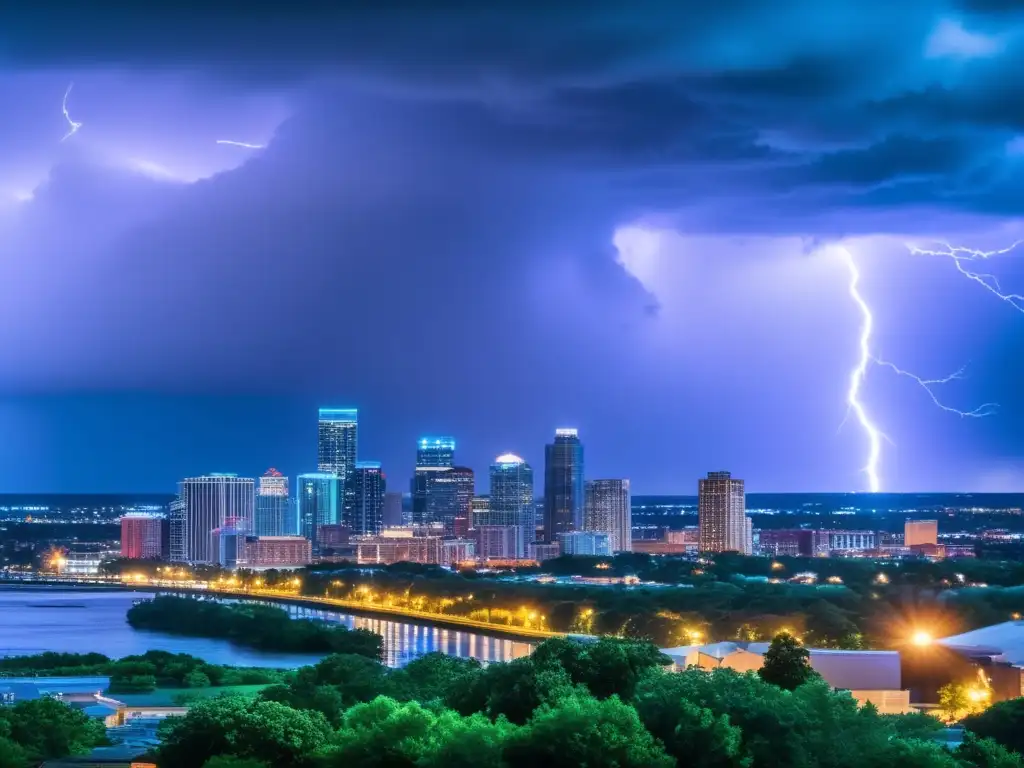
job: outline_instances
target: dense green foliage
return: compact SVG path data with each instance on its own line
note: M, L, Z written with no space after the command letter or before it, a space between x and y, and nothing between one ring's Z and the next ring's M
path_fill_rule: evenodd
M110 676L109 693L147 692L159 688L193 688L198 687L252 685L280 683L284 678L284 672L273 669L214 665L187 654L174 654L163 651L149 651L144 654L124 657L119 660L112 660L101 654L92 653L82 654L57 653L49 652L32 656L9 657L0 659L0 677L27 676Z
M85 753L94 747L106 743L104 726L101 722L91 719L79 710L74 709L55 699L42 698L17 703L10 706L0 706L0 768L26 768L47 759Z
M788 633L780 633L772 641L764 657L763 665L758 671L759 678L791 692L818 675L810 666L810 652Z
M648 640L662 647L690 644L695 636L725 640L768 640L786 628L811 647L891 648L907 640L923 619L936 634L947 635L1006 620L1024 608L1024 565L977 560L917 561L876 561L846 558L746 557L722 553L709 562L625 552L612 558L565 557L507 574L452 573L443 568L405 563L369 569L334 564L310 567L301 576L303 594L342 597L369 603L411 607L501 624L522 625L525 607L544 619L544 626L563 632L609 635ZM543 573L559 577L633 577L659 585L597 585L580 582L541 583L528 579ZM266 573L259 576L266 585L287 585L294 573ZM802 574L810 572L817 577L812 584Z
M168 596L160 596L150 601L141 602L130 609L127 616L129 624L135 628L192 636L228 639L235 643L269 651L321 653L350 653L380 659L382 651L382 638L373 632L302 619L293 620L283 609L257 604L226 604L210 601Z
M964 727L979 737L992 739L1010 749L1024 754L1024 697L997 703L980 713L969 716L963 722Z
M483 667L472 661L429 655L393 671L366 657L338 654L299 671L284 684L266 689L254 702L225 696L197 704L186 717L167 722L164 745L157 756L161 768L442 768L577 768L668 768L676 765L697 768L994 768L1023 768L1020 758L992 740L970 738L954 752L931 740L940 723L924 715L882 716L814 677L790 690L733 670L670 672L655 648L632 642L607 639L592 644L560 640L543 642L532 657Z

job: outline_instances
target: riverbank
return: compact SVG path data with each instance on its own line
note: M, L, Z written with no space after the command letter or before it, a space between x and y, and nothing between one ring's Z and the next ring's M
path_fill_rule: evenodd
M333 597L319 597L272 589L234 588L228 585L193 586L174 581L147 581L143 583L76 580L63 580L54 579L42 581L0 581L0 589L38 589L95 590L111 592L126 591L165 594L178 594L229 599L249 599L290 605L319 610L340 610L358 616L373 618L398 618L419 626L458 630L467 630L494 637L526 641L535 641L558 637L566 637L568 633L536 628L482 621L460 616L421 611L400 606L372 605L359 601Z
M45 652L72 653L96 652L112 658L143 654L150 650L186 653L222 665L257 667L295 668L314 664L322 658L323 653L287 653L256 650L235 644L226 639L191 637L155 631L134 629L126 622L126 614L137 600L154 597L157 592L125 589L96 591L66 590L63 586L44 594L37 590L0 590L0 613L3 617L3 630L0 634L0 657L33 655ZM401 667L425 654L436 652L463 658L474 658L486 663L516 659L531 654L535 643L511 638L377 617L366 617L318 606L316 611L291 604L289 613L355 629L365 629L384 638L384 663L392 667ZM43 600L62 602L72 599L87 603L84 610L28 610L23 604ZM223 595L224 599L239 600L237 595Z

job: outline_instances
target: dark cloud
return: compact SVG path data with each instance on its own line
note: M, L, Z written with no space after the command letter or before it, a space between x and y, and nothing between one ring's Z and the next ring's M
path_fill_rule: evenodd
M928 177L944 177L962 172L974 156L974 149L969 141L952 138L921 139L904 136L893 136L864 149L842 151L824 155L808 168L809 180L816 182L871 186L894 180Z

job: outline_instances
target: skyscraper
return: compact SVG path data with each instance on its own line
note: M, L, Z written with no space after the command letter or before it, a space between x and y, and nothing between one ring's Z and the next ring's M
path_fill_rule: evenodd
M583 448L576 429L564 428L556 430L554 442L545 447L545 477L543 523L545 539L549 542L557 541L558 534L582 530L584 522L584 471Z
M272 467L259 480L257 492L255 517L252 534L259 536L282 536L296 533L290 511L288 478Z
M383 527L384 500L386 489L385 477L379 462L364 461L356 464L353 482L354 494L354 509L349 523L352 535L371 536L379 534Z
M709 472L706 479L699 479L698 496L699 530L699 550L703 552L715 552L734 551L744 554L752 554L748 522L745 512L745 500L744 481L731 478L730 472Z
M416 463L410 489L412 494L412 522L418 525L436 521L429 517L427 496L431 478L437 473L450 469L454 465L455 438L444 436L427 436L419 439L417 443Z
M341 506L343 518L351 512L354 501L354 491L352 485L352 478L357 460L358 426L358 410L353 408L319 408L318 448L317 472L335 474L339 480L339 491L342 495Z
M299 533L310 541L314 556L320 553L319 529L326 525L337 526L341 521L341 504L340 478L335 474L327 472L301 474L297 478L296 500L298 509Z
M588 532L601 532L609 534L612 552L632 551L630 481L623 479L602 479L585 482L585 501L584 530Z
M238 527L247 530L251 529L254 514L255 482L254 478L241 478L233 474L212 474L207 476L185 479L179 483L179 497L171 508L171 560L199 564L210 564L216 562L217 553L213 551L211 535L213 531L222 527L228 519L233 519Z
M468 526L471 504L475 491L475 483L473 470L466 467L452 467L427 474L426 493L426 522L443 523L445 536L455 535L456 519L465 519Z
M525 558L527 539L533 540L535 528L535 517L533 495L533 469L522 458L513 454L505 454L496 458L490 469L490 489L488 510L476 513L476 525L492 526L517 527L516 538L515 557Z

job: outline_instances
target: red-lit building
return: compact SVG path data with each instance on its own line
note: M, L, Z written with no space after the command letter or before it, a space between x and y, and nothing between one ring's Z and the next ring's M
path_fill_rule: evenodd
M121 557L132 559L158 559L164 555L165 529L165 519L155 515L140 513L126 515L121 518Z

